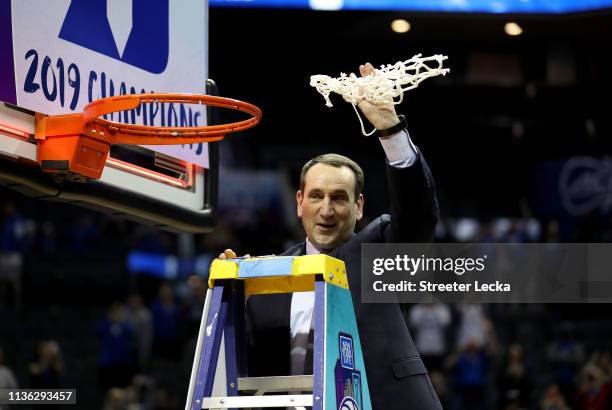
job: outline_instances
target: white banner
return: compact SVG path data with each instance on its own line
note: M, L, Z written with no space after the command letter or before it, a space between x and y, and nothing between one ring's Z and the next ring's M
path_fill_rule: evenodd
M207 75L207 2L199 0L12 0L12 17L13 53L17 105L38 112L49 114L77 112L92 100L122 94L159 92L204 93ZM111 116L110 120L150 125L183 126L206 125L206 114L201 106L150 105L133 111ZM180 146L156 146L154 150L208 167L208 151L205 143Z

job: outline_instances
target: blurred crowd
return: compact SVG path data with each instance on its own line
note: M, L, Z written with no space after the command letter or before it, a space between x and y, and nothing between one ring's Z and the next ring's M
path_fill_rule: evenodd
M81 403L101 403L101 409L181 409L186 394L207 285L207 265L218 252L229 246L244 253L261 254L279 251L300 240L300 233L281 224L267 225L268 214L262 213L258 222L248 226L221 221L214 235L177 235L80 209L41 208L10 194L1 201L0 238L0 372L0 388L77 388ZM591 410L612 409L612 319L592 313L602 309L559 305L429 305L403 305L407 322L445 408L452 410L492 409ZM558 242L568 238L559 221L530 218L495 218L487 220L472 218L442 219L435 233L438 242ZM128 263L132 254L160 256L165 270L145 264ZM268 240L263 244L258 226L269 226ZM167 265L188 267L167 270ZM200 262L182 264L186 259Z
M431 375L432 382L446 409L459 410L499 409L504 410L534 409L549 410L575 409L579 410L612 409L612 346L589 343L588 329L582 329L584 340L577 336L575 323L563 322L558 325L550 324L551 337L545 338L530 331L522 334L517 333L525 319L525 311L518 315L506 306L498 306L496 310L478 304L466 305L425 304L412 306L405 312L417 346ZM537 323L548 320L545 311L537 312L537 307L529 313Z

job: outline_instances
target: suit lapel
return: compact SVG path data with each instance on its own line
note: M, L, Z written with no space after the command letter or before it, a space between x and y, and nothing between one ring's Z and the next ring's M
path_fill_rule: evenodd
M286 251L281 254L281 256L301 256L306 254L306 243L304 242L302 243L294 246L290 248Z

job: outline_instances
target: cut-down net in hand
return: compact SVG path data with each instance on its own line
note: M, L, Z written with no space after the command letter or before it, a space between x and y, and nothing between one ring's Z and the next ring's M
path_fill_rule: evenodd
M315 88L324 98L328 107L333 107L330 98L330 93L336 93L341 95L345 101L351 103L359 119L363 135L372 135L376 130L366 134L362 120L357 109L357 104L364 99L373 104L400 104L403 100L403 93L417 87L425 79L440 75L446 75L450 70L443 67L443 62L449 57L441 55L435 55L428 57L422 57L420 53L408 60L401 61L391 65L384 65L377 69L371 74L363 77L352 74L341 73L340 77L334 78L324 75L311 75L310 85Z

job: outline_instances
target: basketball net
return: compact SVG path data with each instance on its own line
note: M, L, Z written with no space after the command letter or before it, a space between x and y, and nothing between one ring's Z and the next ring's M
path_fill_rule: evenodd
M333 107L329 96L333 92L341 95L345 101L350 103L355 111L360 122L363 135L368 136L373 134L376 130L366 133L362 118L357 109L358 103L364 100L376 105L392 103L394 105L400 104L403 100L403 93L417 87L425 79L440 75L446 75L450 70L443 67L443 61L449 57L441 55L434 55L426 58L418 54L407 60L398 62L393 65L384 65L379 69L375 69L373 73L364 77L358 76L353 73L349 74L341 73L340 77L334 78L324 75L311 75L310 83L325 99L327 107Z

